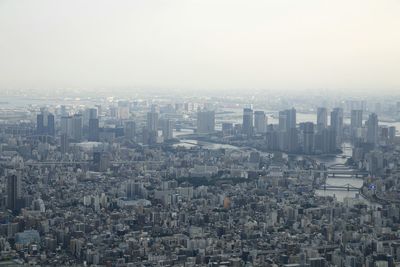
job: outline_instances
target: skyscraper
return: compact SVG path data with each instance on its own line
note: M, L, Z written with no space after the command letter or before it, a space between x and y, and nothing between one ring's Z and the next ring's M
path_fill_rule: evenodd
M42 113L38 114L37 115L37 134L39 134L40 135L45 133L44 118L44 114Z
M243 111L243 119L242 128L243 134L249 135L248 136L253 134L253 127L254 123L253 114L253 110L250 108L244 108Z
M287 131L290 129L296 128L297 123L296 118L296 109L293 108L291 109L284 110L279 112L279 130L283 131Z
M61 153L65 154L66 153L68 152L69 148L69 140L68 136L64 133L62 133L60 137L60 145Z
M314 123L310 122L307 122L303 124L303 150L305 154L313 154L314 152Z
M352 110L351 113L351 127L352 129L361 128L362 126L363 111L361 110Z
M197 114L197 133L203 133L201 134L211 133L215 131L215 112L213 111L198 111Z
M72 138L76 141L81 141L82 137L82 129L83 125L82 116L79 114L75 114L72 119Z
M19 175L15 174L14 174L7 177L7 207L14 212L18 211L22 206L21 189L21 179Z
M95 118L97 119L90 119L89 122L89 133L88 140L91 141L99 141L99 119Z
M373 144L375 146L378 142L378 117L375 113L371 113L369 116L367 123L367 143Z
M158 113L154 110L153 110L147 113L147 129L151 132L157 132L158 128Z
M343 128L343 109L341 108L334 108L334 109L331 113L331 128L335 131L336 139L336 145L339 146L340 146L342 142Z
M266 132L267 126L267 118L264 111L255 111L254 114L254 128L256 133L261 133L261 134Z
M296 109L294 108L287 110L288 118L288 122L287 120L288 125L288 129L291 129L296 128L297 123L296 114Z
M126 123L125 121L124 135L126 139L130 140L134 140L136 135L136 125L135 121L127 121Z
M173 138L173 121L169 119L164 119L162 122L162 135L164 139L165 140L169 140Z
M53 114L51 113L49 113L47 117L47 134L51 136L54 136L55 134L55 118Z
M73 125L73 117L71 116L65 116L61 117L61 134L65 134L68 138L71 138L72 137Z
M37 115L37 131L36 131L38 135L47 135L54 136L55 134L55 128L54 115L46 111L42 111L41 113Z
M323 107L318 107L317 112L317 131L321 131L321 130L326 128L328 123L328 117L327 108Z

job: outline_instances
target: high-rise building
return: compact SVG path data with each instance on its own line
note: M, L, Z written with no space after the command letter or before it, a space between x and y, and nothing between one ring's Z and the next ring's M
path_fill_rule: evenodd
M254 123L253 114L253 110L250 108L244 108L243 111L243 119L242 128L243 134L250 135L254 134L253 133L253 127Z
M82 116L79 114L75 114L72 118L72 138L76 141L81 141L82 137L82 129L83 125Z
M51 136L55 136L55 118L53 114L51 113L49 113L47 117L47 134Z
M73 117L71 116L65 116L61 117L61 134L65 134L68 138L71 138L72 137L73 127Z
M294 108L287 110L288 118L288 122L287 120L288 125L288 129L291 129L296 128L297 123L296 116L296 109Z
M157 132L158 128L158 113L154 110L153 110L147 113L147 129L151 132Z
M369 116L367 123L367 143L369 143L375 146L378 142L378 129L379 131L378 124L378 117L375 113L371 113Z
M293 108L291 109L284 110L279 112L279 130L283 131L287 131L290 129L296 128L297 123L296 118L296 110Z
M322 142L321 140L322 146L322 153L327 154L335 152L337 148L337 143L336 130L331 126L322 131Z
M126 139L130 140L134 140L136 135L136 125L135 121L127 121L126 123L125 121L124 135Z
M279 126L278 126L280 131L285 131L286 133L287 128L287 124L288 116L286 112L287 111L280 111L279 114Z
M21 178L18 174L14 174L7 177L7 207L14 212L20 211L19 210L23 207L22 203L23 201L21 195Z
M335 131L336 139L336 145L339 146L340 146L342 142L343 128L343 109L341 108L334 108L334 109L331 113L331 129Z
M363 111L361 110L351 110L351 128L353 129L360 128L362 127Z
M173 139L173 132L174 124L172 120L168 119L164 119L162 122L162 135L164 139L164 140L168 140Z
M296 128L290 128L287 132L287 140L288 148L287 148L289 153L294 153L298 152L299 148L298 132Z
M313 154L314 152L314 123L310 122L305 122L303 125L303 150L305 154Z
M197 133L204 134L206 134L211 133L215 131L215 112L213 111L207 111L203 110L205 111L198 111L197 114Z
M100 133L99 128L99 119L95 118L97 119L90 119L89 122L89 131L88 140L91 141L99 141L99 137Z
M318 107L317 110L317 131L321 131L323 129L327 128L328 120L328 115L327 108L323 107Z
M98 117L98 112L97 108L87 108L89 109L85 109L85 111L83 113L83 125L87 128L89 125L89 120L92 119L97 119Z
M396 132L396 127L394 126L390 126L389 129L389 141L392 142L395 140Z
M267 127L267 119L266 115L264 111L255 111L254 114L254 125L255 133L257 133L262 134L266 132Z
M222 131L224 135L232 135L233 133L233 123L225 122L223 123L222 124Z
M37 115L37 134L42 135L40 134L45 134L44 118L44 114L42 113L38 114Z
M55 128L54 115L45 111L42 111L41 113L37 115L37 131L36 131L38 135L47 135L54 136L55 134Z
M60 145L61 153L65 154L66 153L68 152L69 148L69 140L68 136L64 133L62 133L60 137Z

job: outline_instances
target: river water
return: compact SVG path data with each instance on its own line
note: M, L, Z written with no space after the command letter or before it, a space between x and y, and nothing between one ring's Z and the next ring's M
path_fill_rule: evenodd
M336 190L316 190L315 194L319 196L330 196L335 197L338 201L342 202L348 199L358 199L359 201L369 205L370 206L377 206L373 203L371 203L360 195L359 195L358 191ZM352 147L350 143L344 143L342 146L343 153L339 155L315 156L311 158L315 159L318 163L324 163L328 167L337 164L345 164L348 157L352 156ZM239 147L223 144L200 141L189 139L181 139L180 143L174 145L175 147L179 146L189 148L197 146L201 146L207 149L218 149L222 148L227 149L240 149ZM326 181L327 184L335 186L343 186L348 184L354 187L361 188L363 184L363 180L360 178L356 178L350 176L343 178L338 178L328 177ZM192 130L183 129L178 132L174 132L174 136L177 137L184 135L193 133ZM301 156L296 156L295 159L301 159Z

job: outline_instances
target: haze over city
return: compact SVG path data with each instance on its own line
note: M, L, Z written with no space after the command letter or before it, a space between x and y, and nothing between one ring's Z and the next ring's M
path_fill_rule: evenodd
M101 1L95 0L79 1L75 0L63 1L42 0L36 1L4 1L0 1L0 89L15 89L29 88L50 91L65 88L84 90L95 90L101 88L148 88L160 90L178 89L182 91L259 89L264 90L299 90L334 89L392 92L400 89L400 50L400 19L400 4L398 0L376 1L369 0L333 1L304 0L300 1L281 0L255 1L232 0L204 1L187 0L155 1Z
M400 1L345 0L144 0L67 0L0 0L0 266L211 267L400 267Z

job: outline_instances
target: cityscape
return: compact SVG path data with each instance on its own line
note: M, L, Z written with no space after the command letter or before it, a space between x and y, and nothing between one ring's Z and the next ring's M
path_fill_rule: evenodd
M199 97L153 98L139 97L124 99L99 97L74 100L56 98L45 104L12 105L14 98L27 99L21 96L7 96L1 107L0 141L1 187L0 239L1 265L84 266L396 266L400 260L399 228L400 224L399 171L400 138L396 127L400 117L400 101L386 100L384 104L367 100L320 101L327 104L322 106L293 99L293 107L284 101L258 98L253 105L248 97L230 99L226 97L204 98ZM271 110L271 101L285 109Z
M144 0L0 0L0 267L41 266L52 267L400 267L400 0Z

